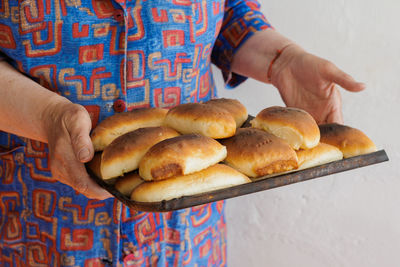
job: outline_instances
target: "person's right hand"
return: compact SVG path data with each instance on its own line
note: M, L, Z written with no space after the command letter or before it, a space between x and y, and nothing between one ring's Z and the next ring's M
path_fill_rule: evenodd
M336 85L342 86L340 87L351 92L358 92L364 89L365 85L356 81L349 75L341 70L332 63L326 60L306 52L297 45L293 44L285 49L282 54L274 64L272 74L272 82L278 89L283 100L288 107L294 107L302 109L306 111L312 115L318 124L329 123L338 123L343 124L342 108L342 104L340 92Z
M87 111L83 106L66 101L59 103L51 103L44 109L43 120L45 131L47 135L50 157L51 170L54 178L61 182L70 186L87 197L102 200L112 197L112 195L98 185L91 179L86 171L84 164L92 159L94 154L94 149L90 138L91 122L90 117Z

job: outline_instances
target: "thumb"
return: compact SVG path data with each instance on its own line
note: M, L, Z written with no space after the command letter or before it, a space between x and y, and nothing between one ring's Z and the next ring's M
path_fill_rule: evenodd
M80 106L81 107L77 110L72 118L65 120L68 122L66 126L70 135L72 147L77 159L81 162L85 163L89 161L93 158L94 154L94 150L92 142L90 138L91 120L89 115L84 107Z

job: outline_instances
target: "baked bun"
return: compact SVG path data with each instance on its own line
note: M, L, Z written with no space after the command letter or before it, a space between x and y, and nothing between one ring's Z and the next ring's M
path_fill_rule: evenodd
M178 136L180 134L171 128L160 126L162 127L152 127L140 128L131 132L129 132L117 138L105 148L102 154L101 165L101 174L103 179L108 179L120 176L126 173L138 169L140 161L147 151L155 144L166 139Z
M251 128L241 128L237 130L236 135L228 139L222 140L221 143L226 146L228 152L225 161L227 164L250 177L258 177L287 171L298 168L297 157L295 151L285 142L279 138L262 130Z
M158 143L149 149L142 159L139 165L139 175L145 180L159 180L168 178L179 175L186 175L204 169L221 161L226 157L226 148L219 143L214 139L197 134L192 134L188 135L184 135L165 140Z
M140 202L156 202L178 198L184 196L190 196L202 193L217 190L250 182L249 178L228 166L221 164L216 164L201 171L182 176L177 176L172 178L159 181L150 182L146 182L140 185L132 192L131 199Z
M235 99L219 98L217 99L213 99L206 102L205 103L205 104L210 105L214 105L223 109L227 110L233 117L236 123L237 128L241 127L248 117L248 113L246 108L242 103Z
M375 144L361 131L357 129L347 126L334 123L328 124L320 125L321 137L321 142L323 142L334 146L338 148L342 151L344 158L347 158L355 156L374 152L377 150Z
M318 126L316 122L310 114L300 109L274 106L275 107L270 107L263 110L250 122L252 127L264 130L283 139L290 144L292 148L296 150L300 148L307 149L314 147L320 142L320 134Z
M129 112L117 113L107 118L98 124L92 132L91 137L95 151L101 151L115 139L120 136L128 132L135 130L139 128L147 127L162 126L164 121L165 116L169 110L158 108L147 108L145 109L136 109Z
M101 152L98 152L94 154L94 156L90 162L86 163L86 164L91 171L98 177L101 178L101 169L100 171L101 163Z
M230 137L234 135L236 130L236 123L232 115L227 111L214 105L209 105L198 103L188 103L179 105L169 110L166 116L165 121L166 125L174 129L183 134L197 133L216 139Z
M323 143L319 143L316 147L310 149L304 150L303 149L296 151L298 159L299 165L299 169L304 169L313 167L321 165L342 159L343 155L341 151L337 148L331 145Z
M119 192L128 197L130 197L132 191L138 186L145 181L136 173L131 172L122 177L118 178L115 184L115 187Z

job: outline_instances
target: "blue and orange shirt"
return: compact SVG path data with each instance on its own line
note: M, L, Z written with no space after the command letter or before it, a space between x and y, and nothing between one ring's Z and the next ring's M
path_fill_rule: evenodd
M181 103L205 101L216 96L216 90L211 70L211 62L221 68L229 86L235 86L246 78L229 72L233 55L243 42L255 32L271 27L259 10L259 4L253 0L135 0L53 0L24 0L18 1L2 0L0 4L0 55L21 72L48 89L84 106L91 116L93 127L105 118L117 112L123 112L138 108L155 107L169 108ZM51 175L47 144L6 133L0 131L0 266L20 266L24 264L39 266L174 266L224 266L226 262L226 233L223 201L168 213L149 213L132 210L114 199L102 201L88 199L68 186L60 183Z

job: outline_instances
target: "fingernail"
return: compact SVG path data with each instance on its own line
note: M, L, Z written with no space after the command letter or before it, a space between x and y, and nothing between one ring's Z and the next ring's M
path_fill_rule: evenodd
M80 150L78 154L78 157L80 161L84 161L89 159L90 155L90 153L88 149L86 148L84 148Z

